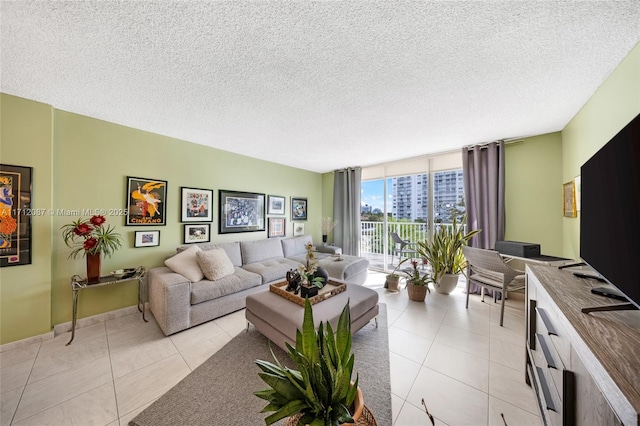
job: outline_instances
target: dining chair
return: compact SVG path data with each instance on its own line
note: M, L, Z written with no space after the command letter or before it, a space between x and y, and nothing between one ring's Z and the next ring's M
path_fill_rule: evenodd
M415 248L417 243L415 242L411 242L408 240L403 240L396 232L391 232L389 235L391 236L393 243L391 264L393 264L394 256L397 255L400 261L403 255L414 255L418 253Z
M462 250L467 262L467 287L466 306L468 309L470 285L472 281L482 287L482 296L484 296L484 288L488 288L494 291L494 303L496 300L496 293L501 293L501 303L500 326L504 325L503 324L505 300L509 291L515 291L525 288L525 278L524 271L515 269L508 265L497 251L466 246L462 246Z

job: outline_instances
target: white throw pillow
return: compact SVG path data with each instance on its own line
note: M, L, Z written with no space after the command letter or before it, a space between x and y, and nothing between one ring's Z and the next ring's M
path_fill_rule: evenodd
M200 251L196 253L197 261L205 277L209 280L214 281L233 274L235 271L233 264L224 250L220 248L216 249Z
M196 253L203 251L197 246L192 246L164 261L165 265L175 272L182 275L192 282L196 282L200 281L205 277L198 263Z

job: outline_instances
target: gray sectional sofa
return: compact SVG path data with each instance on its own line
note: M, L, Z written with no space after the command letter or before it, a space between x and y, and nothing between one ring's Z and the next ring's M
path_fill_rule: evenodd
M192 280L166 266L150 268L147 278L147 287L150 309L164 333L169 335L244 308L246 296L270 284L285 279L287 271L297 268L306 258L305 244L312 242L311 235L284 239L269 239L218 244L207 243L197 245L202 251L222 249L233 266L228 275L216 280L208 280L206 277L200 280ZM330 277L352 284L360 285L365 282L369 263L367 259L360 257L343 255L336 257L332 250L318 245L317 250L318 264L327 270ZM192 245L178 247L176 256L189 249L193 250Z

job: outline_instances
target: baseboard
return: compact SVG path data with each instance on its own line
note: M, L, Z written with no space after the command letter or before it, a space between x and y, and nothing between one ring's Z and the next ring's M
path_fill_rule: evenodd
M24 347L40 342L52 339L54 338L54 331L30 337L20 340L0 345L0 353Z
M52 339L56 336L71 331L72 325L72 321L67 322L55 325L52 331L47 333L0 345L0 353L3 352L16 349L47 340ZM108 321L117 318L139 313L137 306L136 305L84 318L78 319L76 323L76 329L90 326ZM151 313L147 308L147 314Z
M78 319L76 323L76 330L80 328L94 325L121 317L139 313L137 306L132 306L84 318ZM55 325L53 332L54 336L71 331L72 327L72 321L67 322Z

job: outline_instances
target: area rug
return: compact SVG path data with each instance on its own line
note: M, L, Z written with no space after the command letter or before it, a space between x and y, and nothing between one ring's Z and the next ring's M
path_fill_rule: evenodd
M176 385L132 420L129 426L159 426L180 425L197 426L264 425L267 414L260 412L267 402L255 397L252 392L267 388L258 375L259 369L254 363L255 359L271 360L270 347L281 362L291 366L291 362L285 352L274 344L269 345L267 338L252 327L247 332L243 331ZM371 322L353 336L353 349L355 356L355 371L359 373L360 386L364 395L365 402L374 415L379 426L390 426L392 422L388 334L386 305L380 304L377 329ZM278 425L285 424L282 420Z

